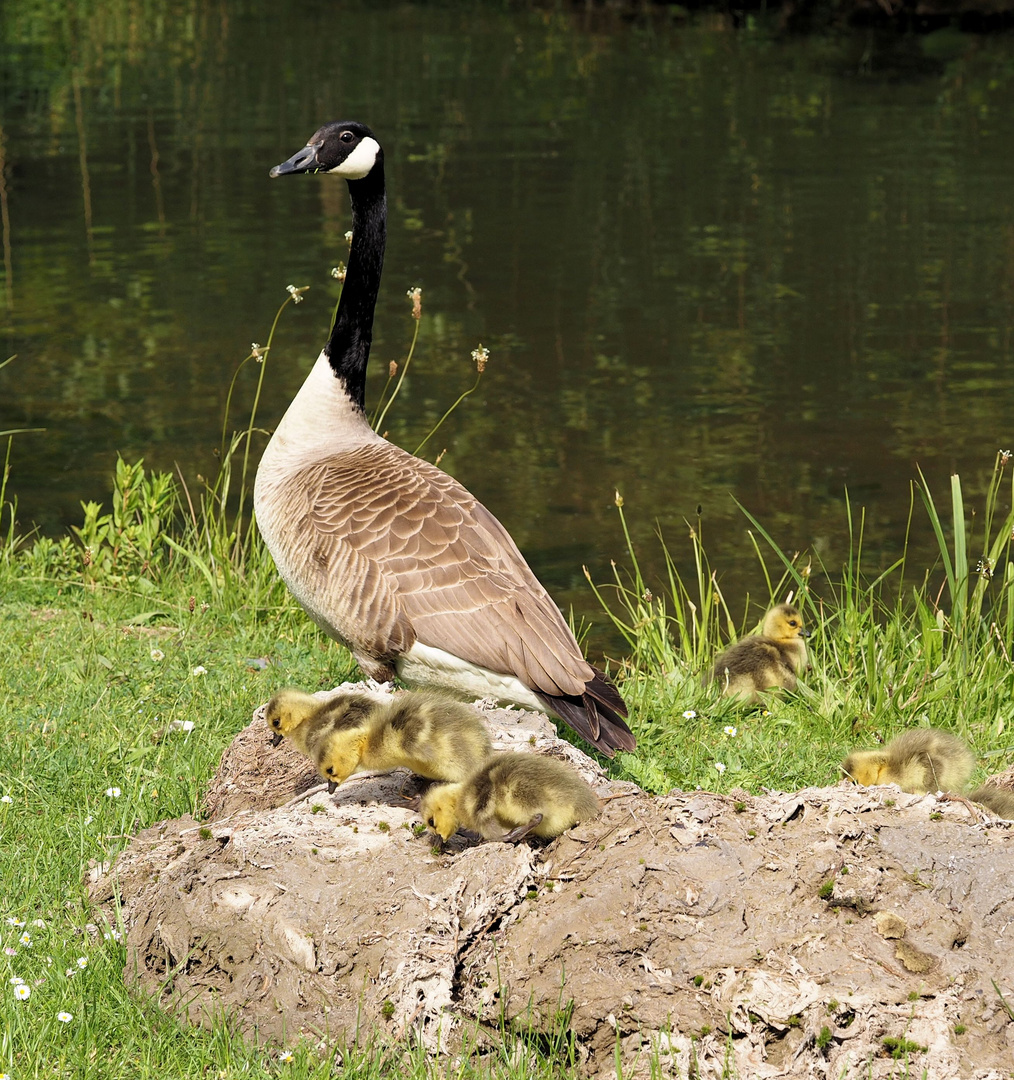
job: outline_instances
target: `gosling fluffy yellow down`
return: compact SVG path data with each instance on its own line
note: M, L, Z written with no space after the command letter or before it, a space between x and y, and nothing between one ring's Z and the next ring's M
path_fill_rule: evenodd
M971 751L961 739L948 733L930 728L918 728L904 732L881 749L853 751L840 766L845 775L856 783L865 786L895 783L904 791L915 794L940 791L960 792L970 777L975 763Z
M339 694L323 700L296 688L285 688L275 693L266 706L265 721L273 729L272 746L278 746L284 736L290 739L295 748L308 757L314 757L321 738L334 727L362 727L378 708L378 702L366 694Z
M569 766L552 758L526 753L501 753L493 756L464 782L432 786L421 798L419 809L425 823L445 841L461 827L478 833L486 839L515 842L530 834L545 838L554 838L572 826L599 815L600 803L592 788Z
M807 666L807 652L804 638L809 636L799 611L792 604L782 603L768 611L763 621L761 634L744 638L732 645L719 655L714 664L711 678L723 685L723 694L757 702L762 691L774 689L796 689L797 677Z
M352 773L358 771L387 771L403 767L424 778L457 782L474 772L492 754L492 746L485 725L472 707L435 692L417 691L400 694L389 704L376 707L362 724L332 727L321 736L312 755L331 792Z

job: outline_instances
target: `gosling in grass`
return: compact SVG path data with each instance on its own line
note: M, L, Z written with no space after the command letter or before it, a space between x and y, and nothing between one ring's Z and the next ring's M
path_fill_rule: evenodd
M798 675L806 668L808 662L805 638L809 636L799 611L792 604L784 603L771 608L765 615L760 635L748 636L733 644L717 657L712 672L712 679L723 684L723 695L740 697L751 702L758 702L762 691L774 689L795 690Z
M841 764L842 772L856 783L866 786L896 783L903 791L915 794L940 791L960 792L970 777L975 763L971 751L961 739L948 733L930 728L916 728L902 733L880 750L854 750Z
M333 724L317 739L313 757L331 792L352 773L359 771L387 771L403 767L422 777L443 781L459 782L477 770L493 751L486 727L472 707L434 692L416 691L399 694L388 704L377 704L363 723Z
M270 743L277 747L285 736L300 753L315 759L322 738L333 729L363 729L380 706L374 698L363 694L339 694L324 700L296 688L285 688L273 695L266 706L265 719L274 732Z
M967 797L969 801L980 804L985 807L998 817L1009 820L1014 820L1014 792L994 785L984 785L969 793Z
M598 815L601 804L591 787L569 766L552 758L526 753L501 753L493 756L464 782L432 786L419 800L419 810L425 823L445 841L461 827L478 833L488 840L516 842L530 834L548 839L558 836L568 828Z

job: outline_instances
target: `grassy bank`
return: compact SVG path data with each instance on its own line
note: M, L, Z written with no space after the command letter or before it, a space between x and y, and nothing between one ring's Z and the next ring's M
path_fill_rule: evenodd
M201 815L201 792L230 739L277 686L328 687L356 673L351 658L312 626L279 582L257 535L239 517L226 515L228 477L199 496L121 462L110 507L86 506L75 538L18 540L9 504L0 522L0 710L0 864L7 887L1 895L0 1070L11 1076L326 1076L335 1065L301 1048L291 1062L242 1041L225 1025L213 1034L181 1028L154 1006L128 997L121 978L125 956L117 927L92 925L81 877L88 865L110 859L138 829L186 813ZM869 581L863 571L861 512L854 514L853 547L844 569L825 568L779 551L760 523L752 523L761 591L750 606L723 596L694 525L688 537L695 574L643 582L632 549L614 582L596 587L629 650L615 664L640 742L638 753L618 757L611 770L648 788L789 788L836 781L838 760L855 745L875 743L910 725L935 724L966 736L979 753L978 778L1014 761L1014 570L1008 560L1012 526L1007 459L998 459L994 484L973 518L956 478L941 511L924 486L913 488L913 514L929 514L942 546L939 568L914 568L903 559ZM812 629L813 668L798 693L753 709L718 699L700 680L716 650L731 634L751 629L769 601L793 590ZM460 1067L461 1076L558 1073L569 1065L537 1054L516 1058L507 1044L501 1060ZM364 1050L345 1056L343 1072L366 1077L390 1070L382 1053ZM404 1070L422 1075L439 1067L410 1056Z

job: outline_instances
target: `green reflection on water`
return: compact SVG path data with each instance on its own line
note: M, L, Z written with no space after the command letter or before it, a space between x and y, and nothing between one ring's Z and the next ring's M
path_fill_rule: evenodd
M46 425L47 434L19 438L12 475L23 518L53 532L79 519L78 498L106 498L116 452L193 475L213 471L227 383L252 340L261 340L288 283L313 285L305 304L285 316L268 369L264 423L278 418L321 345L337 288L327 271L346 254L347 204L343 186L326 178L267 179L267 168L292 153L325 118L357 116L377 129L387 154L392 226L374 344L373 397L412 336L406 288L423 285L425 310L417 360L390 426L391 437L412 448L473 376L468 353L481 339L493 354L482 384L427 449L502 517L558 600L593 612L580 564L601 580L622 548L611 495L619 487L650 569L655 518L679 555L686 516L703 503L709 547L730 594L760 584L729 491L755 512L786 549L813 547L833 566L845 550L844 484L867 507L870 560L898 555L916 460L942 485L950 467L960 467L966 492L982 491L996 448L1012 443L1011 332L1014 256L1014 42L1009 38L781 37L708 16L695 23L505 5L373 5L181 0L64 3L8 0L0 8L0 123L4 164L4 352L19 359L0 373L0 427ZM252 396L253 371L237 396L236 426Z

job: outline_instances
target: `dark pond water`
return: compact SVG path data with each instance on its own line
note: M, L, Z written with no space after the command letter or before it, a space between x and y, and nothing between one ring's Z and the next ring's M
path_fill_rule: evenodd
M0 9L0 145L3 157L2 355L18 355L0 374L0 427L44 426L14 440L12 484L22 522L55 534L80 519L79 498L107 499L116 452L193 476L213 472L228 384L253 339L262 342L287 284L312 285L305 304L285 312L267 372L260 422L274 424L321 346L336 292L328 270L344 255L349 216L344 185L326 178L267 179L267 169L296 150L323 119L361 118L375 128L387 151L391 224L369 395L378 395L390 360L403 358L412 330L406 289L422 285L425 311L414 369L387 426L411 450L473 376L469 353L481 340L492 353L480 390L451 417L429 449L504 521L560 603L594 614L582 563L601 581L624 551L612 495L619 488L646 565L660 570L655 521L682 560L688 518L701 503L709 549L734 603L762 584L731 492L789 549L809 547L834 566L847 550L844 490L866 508L870 565L899 554L917 461L943 495L950 469L959 468L967 493L982 493L996 449L1014 443L1011 323L1014 306L1014 40L1010 36L792 37L710 16L693 23L501 4L351 4L310 0L5 0ZM244 423L257 373L251 364L238 384L232 426ZM932 559L929 529L916 536L920 558Z

